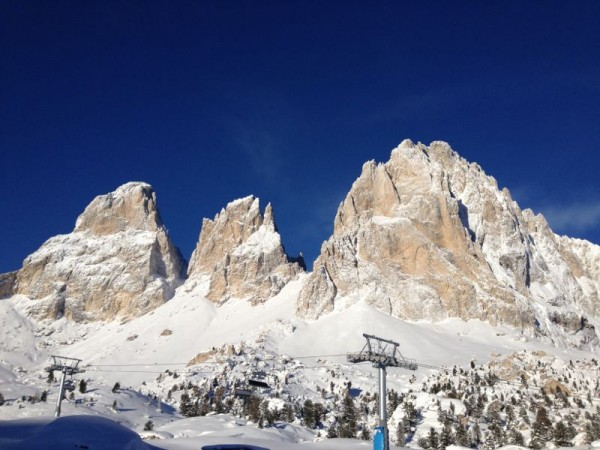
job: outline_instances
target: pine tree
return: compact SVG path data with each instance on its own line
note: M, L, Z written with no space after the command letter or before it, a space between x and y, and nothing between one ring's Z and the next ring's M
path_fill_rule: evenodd
M339 437L337 423L335 423L330 426L326 437L330 439Z
M343 400L342 407L343 409L338 429L339 437L344 438L355 438L357 431L357 422L358 416L354 402L350 394L350 390L346 390Z
M116 382L112 389L113 394L114 393L118 392L118 391L120 388L120 383L118 382Z
M548 417L546 409L542 406L540 406L537 411L536 415L536 419L532 425L532 437L529 446L536 449L543 448L546 442L548 442L552 437L552 423Z
M4 397L0 391L0 406L4 405L5 401Z
M466 429L462 424L458 423L455 430L455 444L464 447L468 447L470 443L469 440L468 434Z
M481 444L481 430L478 423L476 422L473 426L470 431L470 438L472 446L477 447Z
M600 440L600 407L598 407L596 414L590 415L590 419L589 419L585 426L586 438L586 442L590 443L597 440Z
M304 421L304 425L308 428L315 428L317 421L315 414L315 409L314 405L312 401L307 399L304 403L302 409L302 416Z
M195 415L194 412L194 406L192 402L188 393L186 392L185 392L181 394L180 401L180 412L183 416L188 417L192 417Z
M429 448L436 449L438 448L439 444L439 435L433 427L431 427L429 432L427 436L427 440L429 445Z
M261 414L261 401L259 397L253 395L247 399L244 404L244 414L248 417L251 422L257 423L260 418Z
M515 429L511 429L507 434L507 443L509 444L521 446L525 446L525 441L524 437L522 433Z
M145 423L144 427L144 431L152 431L154 426L153 422L150 420L149 420Z
M360 439L368 441L371 440L371 435L370 431L366 425L367 424L363 424L362 427L360 435Z
M439 437L439 447L443 449L455 443L455 438L450 422L446 422L443 427Z
M83 379L81 379L79 385L79 389L80 393L86 393L87 391L87 384L85 380Z
M285 403L283 407L281 413L284 421L288 423L293 423L294 419L294 412L292 408L289 404Z
M405 417L403 420L399 421L396 431L396 437L395 441L398 446L402 446L404 445L406 441L407 435L410 431L410 427L408 425L408 419L407 421Z
M553 432L553 440L555 444L559 447L572 447L572 439L576 436L576 432L572 425L570 427L562 421L558 421L554 427Z

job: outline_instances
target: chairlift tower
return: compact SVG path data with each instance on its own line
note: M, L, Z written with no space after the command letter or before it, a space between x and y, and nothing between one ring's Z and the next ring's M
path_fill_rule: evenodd
M398 367L410 370L417 370L418 366L415 360L404 358L398 349L399 343L367 334L363 334L366 340L366 344L359 353L347 353L347 360L352 363L356 363L371 362L375 368L379 369L379 427L376 427L384 434L377 437L377 433L374 434L374 450L389 450L389 435L387 425L387 417L386 400L387 396L386 385L386 367Z
M66 374L72 377L75 374L84 372L84 370L78 368L78 366L81 361L80 359L51 355L53 359L53 364L45 369L48 372L61 371L62 374L57 403L55 410L55 417L60 417L61 409L61 404L65 387Z

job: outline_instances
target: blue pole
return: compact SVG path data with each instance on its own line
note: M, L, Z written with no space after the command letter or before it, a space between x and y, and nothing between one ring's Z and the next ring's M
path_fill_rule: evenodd
M381 426L376 426L375 429L373 437L373 445L374 445L373 449L376 450L385 450L385 445L386 439L385 428Z

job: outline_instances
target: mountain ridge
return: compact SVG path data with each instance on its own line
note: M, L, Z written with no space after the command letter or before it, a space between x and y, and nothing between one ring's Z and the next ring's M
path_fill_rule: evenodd
M348 303L363 301L386 313L403 320L440 320L450 317L485 320L493 324L505 323L561 346L599 346L600 247L587 241L555 235L542 215L527 209L521 210L506 188L499 190L497 182L476 163L468 162L443 141L433 141L429 146L404 139L385 163L367 162L335 214L333 235L321 246L321 252L297 299L296 314L305 319L317 319ZM108 195L96 197L77 220L73 234L52 238L27 259L16 275L3 274L1 292L22 294L33 299L27 311L39 318L55 318L65 313L64 304L80 304L65 314L76 321L125 318L147 313L171 298L176 286L186 283L188 290L207 281L205 296L218 305L235 298L258 304L275 295L306 268L303 262L286 254L269 203L261 214L258 197L249 196L229 202L213 219L204 219L196 247L187 266L168 236L157 207L154 191L146 182L124 184ZM120 248L123 236L129 236L131 248L152 247L159 258L144 256L135 263L149 268L152 280L166 279L161 299L147 300L137 290L140 304L129 310L127 305L106 308L100 300L92 301L99 313L86 313L85 300L73 299L65 281L89 265L76 263L67 273L47 271L48 262L57 268L65 256L65 249L79 257L95 252L103 239L107 248ZM97 244L75 245L68 236L92 234ZM110 274L105 274L104 285L115 286ZM158 232L162 238L153 241L152 234Z

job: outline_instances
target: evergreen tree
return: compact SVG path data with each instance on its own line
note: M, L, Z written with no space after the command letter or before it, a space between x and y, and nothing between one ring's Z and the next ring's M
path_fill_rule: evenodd
M152 431L154 426L153 422L150 420L149 420L145 423L144 427L144 431Z
M590 443L597 440L600 440L600 406L596 413L590 416L588 421L585 426L586 438L586 442Z
M180 412L183 416L188 417L192 417L195 415L194 412L194 406L192 402L188 393L186 392L185 392L181 394L180 401L180 407L179 405Z
M549 418L545 407L541 406L537 409L536 419L532 425L532 437L529 446L532 448L538 449L543 448L545 444L552 438L552 431L553 433L552 423Z
M360 435L360 439L368 441L371 440L371 433L366 424L363 424L362 427Z
M342 409L343 409L338 428L339 437L344 438L355 438L357 431L357 424L358 416L354 402L350 394L350 390L346 390L343 400Z
M436 449L438 448L440 442L439 441L439 435L433 427L431 427L429 432L427 436L427 441L429 445L429 448Z
M293 423L294 419L294 412L292 408L289 404L285 403L283 407L281 413L283 420L284 421L288 423Z
M4 397L0 391L0 406L4 405L5 401Z
M306 427L311 429L316 427L317 421L314 405L312 401L307 399L304 403L302 409L301 413Z
M446 422L443 427L439 437L439 447L443 449L451 445L455 445L455 437L450 422Z
M247 399L244 404L244 413L249 419L251 421L258 424L261 414L261 399L257 396L253 395Z
M458 423L455 429L455 444L464 447L468 447L470 443L469 440L468 434L466 429L462 424Z
M478 448L482 441L481 438L481 430L478 423L476 422L473 426L470 431L470 435L471 445Z
M327 434L327 438L332 439L330 438L335 438L339 437L337 423L335 423L330 426L330 427Z
M576 432L572 425L570 426L566 424L562 421L558 421L554 427L553 432L553 440L557 447L572 447L572 439L576 436Z
M408 433L410 432L410 428L408 424L408 419L407 421L405 417L403 420L399 421L396 431L396 437L395 441L398 446L402 446L405 444L407 437Z
M525 440L523 434L519 432L519 431L515 429L511 429L507 434L507 443L509 444L521 446L525 446Z
M315 426L319 426L321 423L324 417L325 411L323 404L319 403L314 403L314 407L315 421L316 421Z
M118 382L116 382L112 389L112 392L115 393L120 389L120 383Z
M80 393L86 393L87 391L87 382L83 379L81 379L79 385L79 389Z
M418 419L418 414L416 409L415 408L413 403L406 401L408 402L404 402L403 406L404 416L408 421L409 427L413 427L416 426Z

